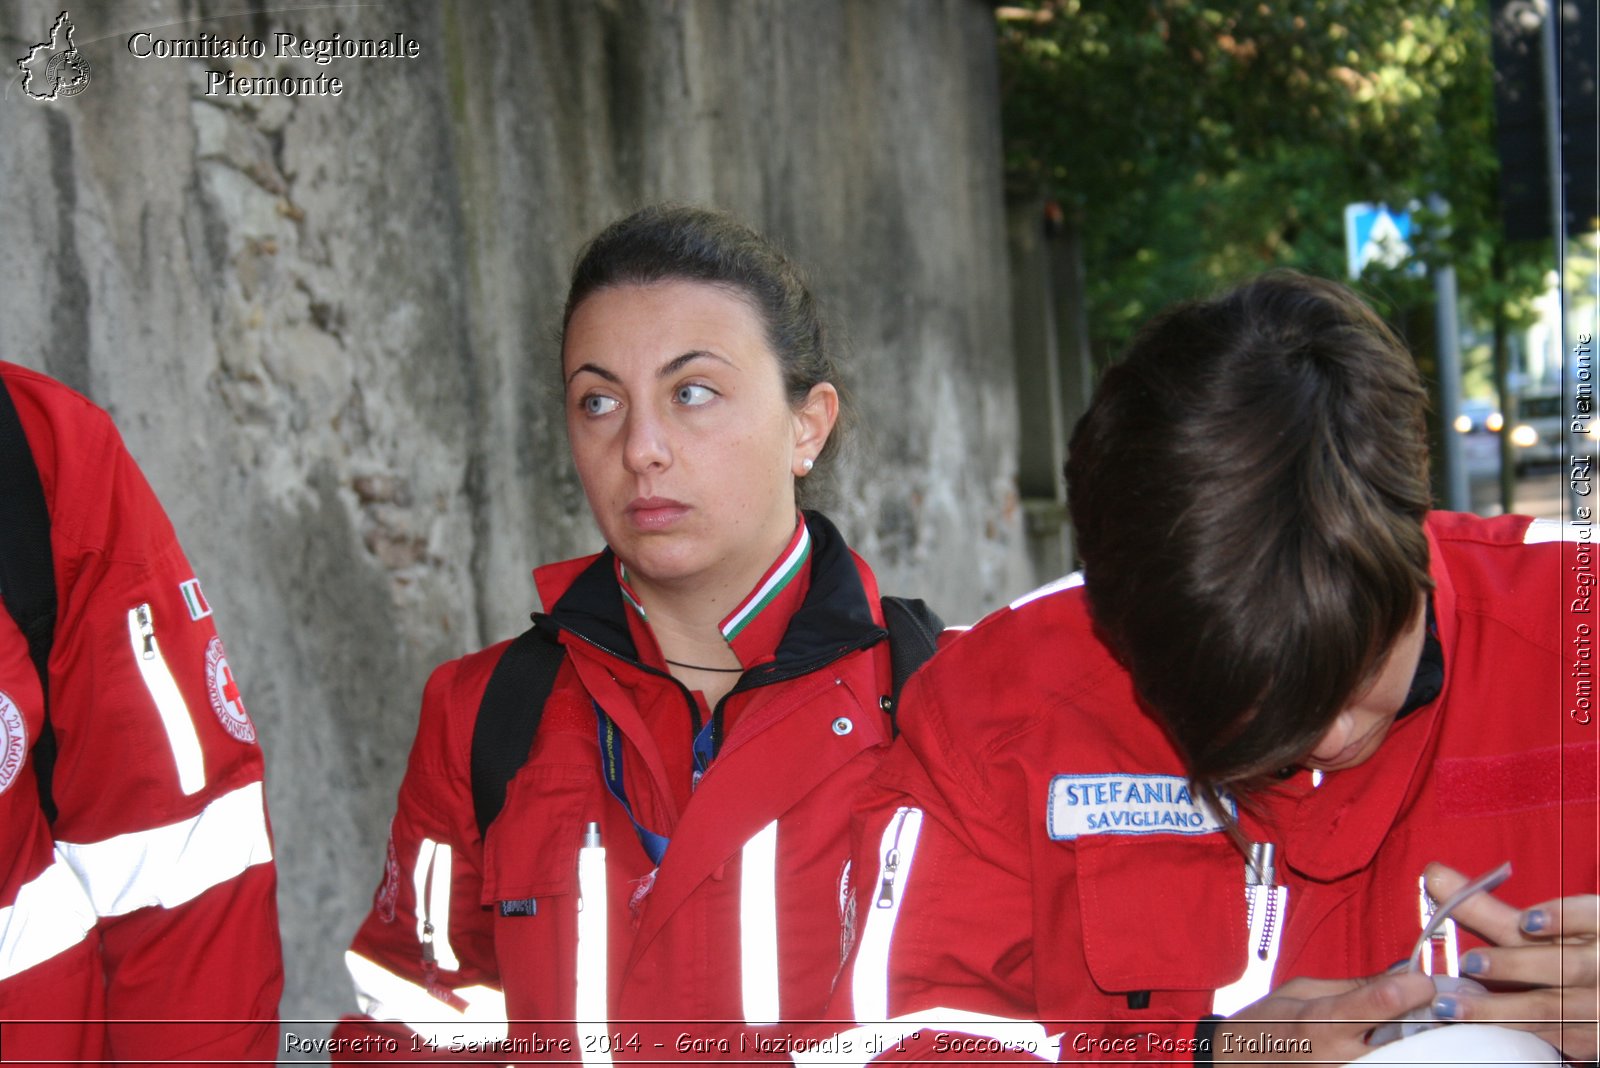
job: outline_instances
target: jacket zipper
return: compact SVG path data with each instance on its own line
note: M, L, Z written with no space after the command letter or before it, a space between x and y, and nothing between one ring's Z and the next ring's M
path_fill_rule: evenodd
M880 1022L888 1019L888 996L890 956L895 928L913 863L924 815L920 808L900 806L880 837L877 891L872 908L866 910L852 983L852 997L855 1016L859 1023Z
M423 963L431 984L434 970L458 971L461 967L449 939L449 917L452 871L452 846L423 838L414 875L418 911L418 934Z
M155 632L150 603L143 603L129 611L127 618L130 640L136 665L162 722L177 769L180 786L185 795L193 795L205 787L205 775L203 753L194 724L181 692L162 654Z
M893 834L892 842L886 850L882 852L880 860L880 881L875 907L881 909L894 909L896 904L895 893L895 881L899 868L901 856L899 845L906 821L911 813L910 809L902 808L897 811L896 817L890 828Z
M1212 1012L1228 1016L1267 995L1272 988L1272 979L1279 953L1288 900L1288 888L1277 883L1274 863L1276 846L1264 842L1251 844L1246 867L1246 895L1248 910L1247 958L1244 974L1233 983L1214 992Z

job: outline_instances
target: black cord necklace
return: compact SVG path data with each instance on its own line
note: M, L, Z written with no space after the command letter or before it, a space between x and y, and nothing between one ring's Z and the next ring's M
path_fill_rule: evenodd
M664 657L665 662L670 665L695 670L718 673L743 673L744 667L726 668L701 666L677 661Z

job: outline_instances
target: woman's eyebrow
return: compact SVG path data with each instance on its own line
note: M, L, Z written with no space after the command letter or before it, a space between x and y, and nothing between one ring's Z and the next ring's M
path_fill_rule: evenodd
M691 350L675 358L664 365L658 370L657 377L662 378L672 377L693 361L700 358L706 358L721 362L730 366L734 366L729 360L713 352L705 350Z
M569 385L572 380L585 371L596 375L612 383L620 383L620 378L614 373L593 363L585 363L574 369L572 373L567 377L566 381Z

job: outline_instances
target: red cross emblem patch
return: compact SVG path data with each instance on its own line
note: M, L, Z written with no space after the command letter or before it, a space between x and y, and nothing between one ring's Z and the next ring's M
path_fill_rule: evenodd
M256 730L246 711L241 695L230 667L220 637L212 636L206 650L206 676L211 704L222 726L232 737L241 742L252 743L256 740Z
M28 752L26 723L19 708L6 693L0 691L0 794L11 787L27 758Z

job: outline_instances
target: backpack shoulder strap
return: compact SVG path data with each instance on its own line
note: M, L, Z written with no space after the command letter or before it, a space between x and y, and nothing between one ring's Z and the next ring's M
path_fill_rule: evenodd
M45 701L45 719L33 755L41 805L48 820L53 823L57 814L51 787L55 741L49 718L49 688L48 665L57 611L49 513L37 466L9 391L0 379L0 516L0 598L26 639Z
M564 647L536 623L510 643L493 670L480 703L471 744L471 783L478 829L482 836L504 805L507 786L529 754L565 652Z
M880 599L889 636L892 682L888 711L894 733L898 735L898 725L895 718L900 693L905 683L936 651L940 632L946 627L943 621L922 599L885 596Z

